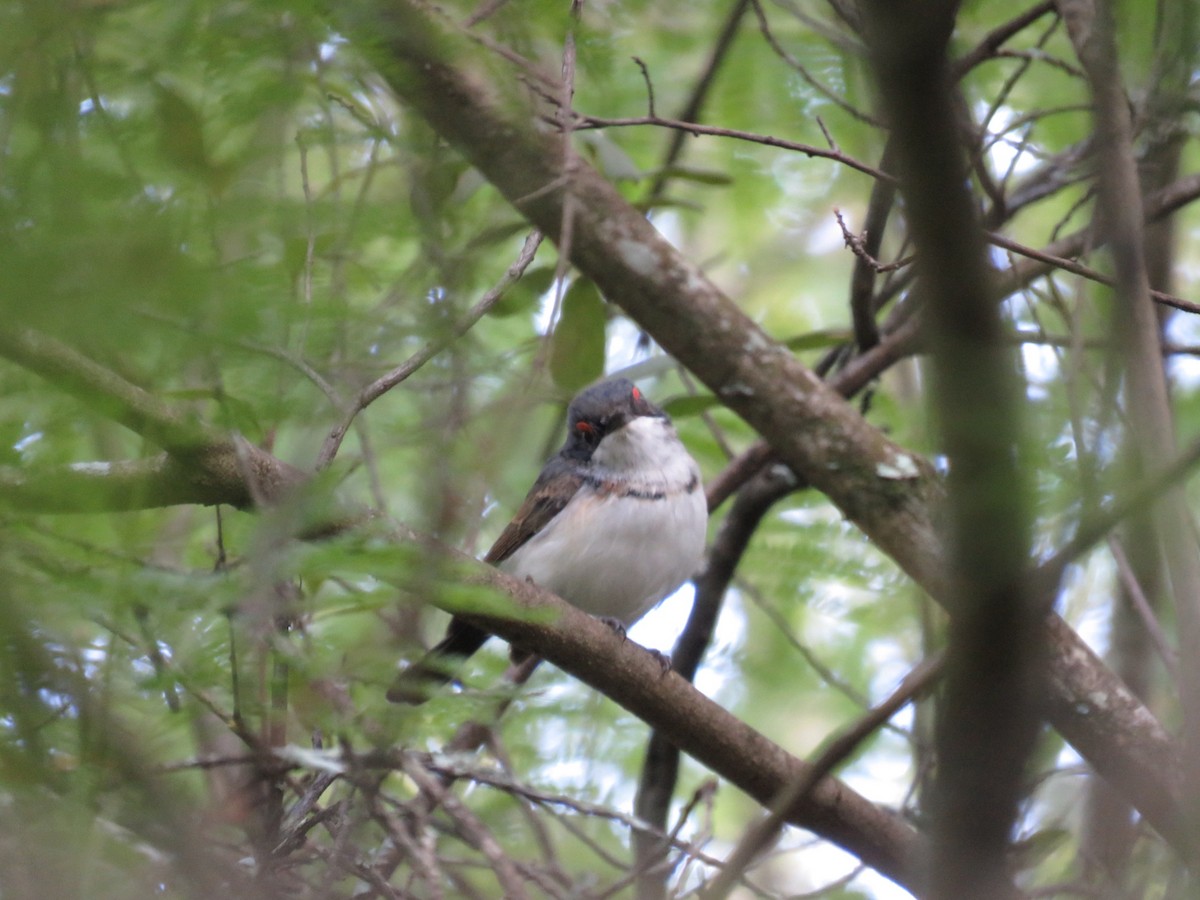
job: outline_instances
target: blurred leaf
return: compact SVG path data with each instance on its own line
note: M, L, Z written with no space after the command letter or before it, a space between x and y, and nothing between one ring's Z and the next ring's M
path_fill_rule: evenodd
M157 111L159 122L159 149L164 158L178 170L203 182L215 193L221 193L228 184L232 174L232 167L213 161L206 144L203 118L195 106L179 92L157 82L154 86L157 99Z
M714 395L703 395L674 397L664 404L663 408L673 420L697 416L702 413L722 405L719 399Z
M286 240L284 244L284 264L292 279L300 279L308 262L309 237L305 235L297 235ZM336 233L328 231L319 231L312 236L312 254L314 260L327 258L339 239Z
M161 84L154 84L157 101L157 112L159 120L159 148L168 161L179 169L194 175L206 177L211 168L211 162L207 150L201 116L193 104L178 92Z
M606 305L594 283L582 276L576 278L563 297L561 314L551 340L549 371L556 384L566 392L573 393L601 377L604 371L607 315Z
M603 131L582 132L580 139L586 147L590 148L599 170L609 179L615 181L635 181L641 179L644 174L624 149Z
M660 170L656 174L668 177L674 180L681 180L709 186L729 186L734 183L732 177L726 172L677 165Z
M1072 837L1070 830L1065 828L1044 828L1019 841L1014 850L1020 861L1020 869L1033 868L1064 846Z
M556 266L544 266L527 270L518 281L507 289L489 311L489 315L497 317L508 317L532 308L553 285L556 272Z
M529 224L523 220L515 219L496 226L485 229L478 234L472 237L467 245L467 249L473 251L500 243L507 240L515 235L529 232Z
M824 349L841 345L854 339L853 332L847 329L821 329L792 337L785 340L785 346L794 351L817 349Z

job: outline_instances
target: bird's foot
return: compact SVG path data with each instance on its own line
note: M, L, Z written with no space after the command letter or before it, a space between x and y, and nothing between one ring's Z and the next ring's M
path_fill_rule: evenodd
M650 654L660 666L661 670L660 678L665 678L667 674L671 671L673 667L671 657L656 649L647 648Z
M626 640L626 627L622 621L614 617L598 617L601 622L615 632L622 640Z

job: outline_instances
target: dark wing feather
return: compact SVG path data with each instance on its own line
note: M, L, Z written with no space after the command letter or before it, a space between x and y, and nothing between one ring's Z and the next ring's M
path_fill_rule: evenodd
M586 480L575 465L556 457L546 466L530 491L520 509L492 546L484 558L486 562L496 565L504 561L529 540L563 509Z
M557 458L547 464L516 515L485 556L485 561L494 565L502 562L509 557L561 511L584 483L585 479L577 465ZM452 680L456 665L480 648L490 635L486 632L456 617L451 621L445 638L420 660L400 673L387 693L388 700L397 703L422 704L438 686Z
M452 680L454 668L480 648L490 636L487 632L456 617L451 620L445 637L420 660L398 674L385 695L390 702L418 705L424 702L437 687Z

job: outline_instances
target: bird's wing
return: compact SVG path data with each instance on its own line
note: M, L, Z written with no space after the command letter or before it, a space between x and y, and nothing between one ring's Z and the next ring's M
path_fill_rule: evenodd
M531 489L520 509L492 546L484 559L490 564L498 564L504 561L529 540L560 512L578 491L585 481L584 475L574 466L556 458L547 465Z

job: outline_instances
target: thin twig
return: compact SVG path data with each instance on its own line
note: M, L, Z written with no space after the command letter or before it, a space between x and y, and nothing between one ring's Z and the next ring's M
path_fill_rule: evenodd
M639 68L646 86L647 92L647 105L648 115L653 118L657 116L655 105L655 97L653 85L648 69L647 64L639 57L633 55L632 59Z
M897 270L913 263L916 259L915 255L910 255L891 263L884 264L870 255L865 246L866 232L861 235L856 235L850 231L844 220L841 211L837 208L833 209L834 214L842 233L845 246L857 257L861 259L877 273L885 273Z
M1044 586L1057 585L1064 570L1131 515L1157 500L1165 491L1190 478L1200 461L1200 439L1196 439L1171 462L1152 475L1144 477L1092 517L1081 522L1074 536L1053 555L1039 566L1034 574L1037 584ZM1053 592L1047 592L1047 603L1054 600Z
M359 413L385 393L401 383L456 339L462 336L486 313L521 276L532 261L543 239L542 233L534 229L526 238L521 252L500 281L469 310L452 325L448 333L430 341L403 363L361 389L353 405L326 438L316 462L317 470L327 467L335 456L349 428Z
M406 763L402 762L403 771L423 790L437 797L441 805L451 817L462 836L487 858L497 879L504 890L504 897L519 900L527 897L525 886L514 862L504 851L494 836L479 817L464 803L441 785L427 770L410 759Z
M727 896L739 877L760 853L768 846L785 823L790 811L803 800L816 784L851 754L865 740L912 700L927 689L941 676L945 660L940 654L924 661L912 670L893 694L836 737L799 778L783 790L772 805L771 812L748 830L718 876L703 894L704 900L718 900Z
M876 128L883 128L882 122L863 112L847 102L845 98L816 79L798 59L787 51L775 37L759 0L755 0L752 4L762 36L771 49L787 66L791 68L811 87L827 100L857 120Z
M802 153L810 157L817 157L831 160L880 180L895 182L895 177L839 151L830 150L808 144L756 133L658 117L642 117L608 118L582 115L573 130L616 127L654 126L677 130L699 136L724 137Z
M1114 279L1077 262L1020 244L1000 234L991 231L985 233L985 239L991 244L1014 253L1078 275L1087 279L1109 286L1115 286ZM1200 305L1165 292L1150 290L1150 297L1158 303L1191 313L1200 313Z
M1055 0L1043 0L1030 9L991 31L970 51L954 62L954 77L961 78L982 62L995 56L1004 43L1042 16L1055 11Z
M720 67L729 54L742 19L750 4L750 0L736 0L719 32L706 62L698 77L690 95L675 118L682 121L698 121ZM673 131L661 163L647 193L647 199L652 202L660 198L665 190L672 168L678 160L682 152L686 135L680 131Z
M1109 535L1108 544L1117 567L1118 576L1133 607L1173 681L1178 679L1178 655L1170 643L1136 576L1120 542L1116 535Z

